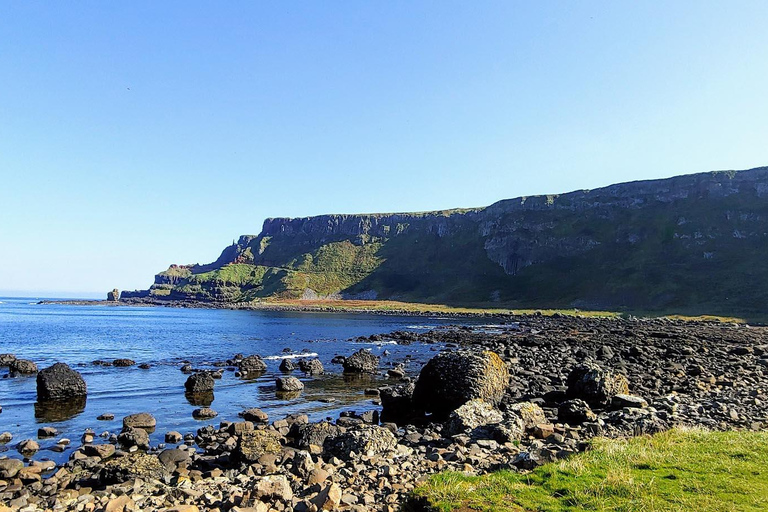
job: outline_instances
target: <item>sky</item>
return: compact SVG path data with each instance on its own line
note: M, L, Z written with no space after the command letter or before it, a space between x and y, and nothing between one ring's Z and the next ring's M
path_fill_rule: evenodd
M510 197L595 188L613 183L724 169L744 169L768 164L768 1L617 2L613 1L380 1L288 2L100 1L46 2L11 0L0 3L0 295L104 296L107 290L148 288L155 273L174 263L210 262L240 234L258 234L265 218L340 213L412 211L482 206Z

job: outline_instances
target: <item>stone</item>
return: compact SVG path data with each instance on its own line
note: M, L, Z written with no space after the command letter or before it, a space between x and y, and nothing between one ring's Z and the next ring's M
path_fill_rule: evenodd
M311 446L315 446L322 447L328 438L338 436L343 431L337 426L325 421L326 422L300 424L292 426L292 436L294 439L294 445L298 448L305 450L309 450Z
M257 376L265 372L267 369L266 363L257 355L251 355L240 360L238 364L238 370L247 376Z
M13 361L16 360L16 356L14 354L6 353L2 353L4 354L0 354L0 367L6 367L10 366Z
M111 291L107 293L107 301L112 302L114 302L119 301L120 297L120 293L118 289L117 290L116 288Z
M343 460L352 460L353 454L370 456L383 453L394 449L397 444L395 436L387 429L379 426L371 425L363 425L334 437L327 438L323 445L327 452Z
M111 484L120 483L139 478L144 480L159 479L166 473L165 468L156 455L148 454L144 452L135 452L125 456L119 457L112 457L102 464L98 472L100 480L102 484Z
M250 408L238 414L240 416L245 420L256 423L268 423L268 414L257 408Z
M200 408L193 410L192 414L193 418L198 419L209 419L217 416L218 414L216 411L207 407L203 407L205 408Z
M5 459L0 459L0 478L7 479L11 479L15 477L18 472L25 466L22 460L11 458L7 458Z
M332 483L327 486L316 496L310 501L320 510L337 510L341 502L342 495L342 491L339 485L335 483Z
M175 470L178 464L191 461L192 454L190 450L184 450L177 448L173 448L164 450L158 454L158 459L169 472Z
M213 392L215 383L214 379L210 372L201 372L190 375L185 382L185 389L187 393L208 393Z
M135 509L135 504L133 500L127 495L123 494L123 495L113 498L109 500L104 508L104 512L133 512Z
M145 429L136 427L125 427L122 432L118 435L117 439L120 444L127 448L135 446L140 449L146 450L149 449L149 435Z
M415 383L411 382L404 384L380 388L376 391L381 400L382 408L382 418L384 421L399 422L409 422L415 418L418 414L414 407L413 398L415 387Z
M432 413L437 419L446 418L454 410L470 400L479 398L494 406L499 404L509 384L509 373L505 364L496 353L489 351L478 353L470 351L457 351L455 352L442 352L430 360L423 368L415 385L413 397L414 404L417 409Z
M38 429L38 438L48 438L56 436L58 433L57 429L53 427L42 427Z
M516 403L510 406L508 410L517 415L522 419L526 429L532 429L537 425L547 423L547 419L545 414L541 407L531 402L519 402L521 403Z
M344 373L376 373L379 365L379 357L374 355L369 350L361 349L348 357L347 357L343 363Z
M4 445L10 442L13 438L12 434L9 432L4 432L0 433L0 445Z
M294 363L290 359L286 358L281 361L281 364L279 365L279 369L281 372L285 372L287 373L293 371L296 367Z
M597 418L585 400L577 399L572 399L564 402L558 407L558 420L562 423L567 423L573 425L579 425L585 422L593 421Z
M170 431L165 434L164 438L166 443L178 444L178 443L182 442L183 438L182 434L180 432L174 431Z
M9 372L12 376L15 375L29 375L37 373L38 369L37 365L33 361L22 359L13 359L8 366L9 368Z
M114 414L110 413L104 413L100 415L96 418L96 419L100 421L109 421L114 420L115 416Z
M103 459L111 457L115 452L115 446L111 444L99 444L95 445L87 445L83 446L83 451L86 455L91 456L97 456Z
M301 371L309 375L319 375L324 373L324 368L321 361L316 358L311 359L301 359L298 364Z
M33 455L39 451L40 447L38 443L32 439L28 439L20 442L17 446L17 450L22 456L28 457Z
M632 395L623 394L619 394L612 397L611 409L621 409L625 407L634 408L644 408L648 407L647 401L641 397Z
M143 412L132 414L123 418L123 427L128 428L126 427L140 428L153 431L156 426L156 419L149 413Z
M569 374L566 382L567 386L567 397L581 399L593 406L604 406L609 405L613 397L619 394L629 394L628 381L624 376L601 368L595 364L587 363L574 368Z
M448 420L445 425L442 433L446 436L451 436L464 433L468 433L479 427L501 423L504 418L502 414L490 404L480 399L474 399L469 401L451 413Z
M278 391L290 391L288 392L300 391L304 389L304 385L298 378L294 377L280 377L276 379L276 387Z
M67 364L59 362L39 372L37 376L37 396L39 401L48 400L65 400L69 398L87 396L87 386L83 378L80 373L70 368Z
M135 365L136 363L134 360L125 358L119 358L121 359L116 359L112 362L113 366L118 367L127 367Z
M244 432L239 436L234 456L242 462L252 463L258 461L260 457L266 454L279 454L282 449L280 441L281 436L277 432L270 430L256 430L248 432Z
M278 499L287 502L293 498L293 491L287 478L283 475L269 475L256 480L253 486L253 492L258 498L262 499L273 500Z

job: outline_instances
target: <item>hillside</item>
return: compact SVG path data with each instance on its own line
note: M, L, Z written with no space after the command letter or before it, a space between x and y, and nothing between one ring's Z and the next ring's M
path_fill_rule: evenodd
M768 166L749 170L709 172L665 179L626 183L557 195L523 197L500 201L485 208L415 213L343 215L266 219L260 234L242 236L212 264L174 266L156 275L154 284L147 291L123 292L122 297L216 301L246 301L262 298L314 298L385 299L465 305L501 305L509 307L568 307L655 312L760 314L768 305L768 268L763 259L768 252Z

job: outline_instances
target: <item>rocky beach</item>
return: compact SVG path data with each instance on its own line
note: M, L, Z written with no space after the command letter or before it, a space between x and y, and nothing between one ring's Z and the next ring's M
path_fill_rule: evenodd
M60 439L55 427L40 427L37 439L17 439L0 427L0 441L7 450L0 457L0 510L66 510L115 512L128 510L309 511L321 510L390 511L423 507L410 492L430 475L447 469L476 475L499 469L523 472L588 449L594 436L627 437L652 434L676 427L697 427L716 430L764 430L768 425L768 329L733 323L534 315L504 318L506 324L489 326L453 325L422 332L402 331L373 334L354 341L397 343L391 346L433 345L440 348L420 369L404 358L373 354L364 347L327 361L310 357L284 360L274 386L289 400L321 371L343 373L349 380L374 375L387 379L364 391L372 407L345 411L330 420L312 423L305 413L273 418L260 409L248 408L229 418L206 405L205 395L215 390L222 372L230 369L237 378L247 378L267 369L261 354L237 354L216 363L217 370L179 367L185 391L202 405L193 413L204 420L196 431L175 431L157 420L149 409L124 416L118 430L81 432L78 438ZM40 368L21 353L0 355L0 364L11 373L36 373L38 400L64 406L97 391L86 386L77 369L62 363ZM67 447L70 458L57 464L41 453ZM150 442L151 432L162 432L163 442Z

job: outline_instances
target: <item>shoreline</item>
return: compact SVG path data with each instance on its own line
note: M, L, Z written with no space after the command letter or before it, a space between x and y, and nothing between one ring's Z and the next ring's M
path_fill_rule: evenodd
M15 462L26 440L14 439L0 463L0 500L27 510L139 510L308 511L321 509L394 512L428 476L445 470L481 475L500 469L523 473L588 449L594 437L622 438L661 432L679 426L723 430L765 431L768 426L768 378L762 368L768 366L768 329L729 324L593 318L529 316L516 325L492 330L459 327L422 333L394 332L370 335L368 339L390 339L402 345L439 342L465 351L454 354L480 363L492 351L503 365L488 364L475 378L505 383L502 398L487 396L468 402L445 417L423 416L415 404L426 363L417 379L399 377L376 391L382 408L363 413L342 412L335 420L310 423L304 414L264 419L254 412L239 418L228 415L205 422L196 432L174 432L159 422L151 427L166 433L166 443L148 446L139 426L132 426L126 417L123 431L108 433L100 440L95 432L85 432L79 446L74 435L71 460L58 466L43 461ZM614 382L607 396L596 397L589 386L579 387L574 372L589 380L591 374L578 373L586 360L598 383ZM441 393L440 379L425 385L430 393ZM462 381L443 368L449 388ZM366 371L385 372L377 363Z

